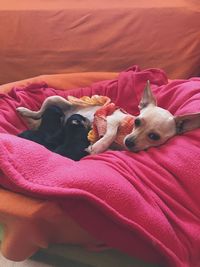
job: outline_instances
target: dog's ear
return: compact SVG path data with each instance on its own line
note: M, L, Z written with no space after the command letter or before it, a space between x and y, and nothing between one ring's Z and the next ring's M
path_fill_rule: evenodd
M146 107L150 104L157 106L156 105L156 100L152 92L150 87L150 83L149 80L148 80L146 85L144 89L142 98L139 104L139 108L140 110Z
M176 125L176 130L177 134L181 134L188 131L195 129L200 128L200 113L190 113L192 114L180 115L174 117Z

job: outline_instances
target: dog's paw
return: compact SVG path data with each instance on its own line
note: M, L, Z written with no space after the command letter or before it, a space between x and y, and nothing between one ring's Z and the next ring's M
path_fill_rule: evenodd
M17 107L16 110L21 116L28 116L26 115L30 112L29 111L27 108L23 107Z
M16 111L23 117L25 117L35 119L40 119L41 117L41 113L37 111L33 111L27 108L23 107L19 107L15 109L17 110Z
M91 155L94 155L99 153L99 152L95 147L94 145L90 145L89 147L84 150Z
M85 149L86 152L90 154L94 154L92 152L92 145L91 145Z
M86 150L86 152L87 152L91 155L95 155L100 153L104 151L101 146L97 145L97 143L94 144L89 146Z

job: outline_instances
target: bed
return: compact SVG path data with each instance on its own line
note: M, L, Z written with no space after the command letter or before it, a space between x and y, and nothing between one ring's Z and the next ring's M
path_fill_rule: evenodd
M199 75L199 5L194 1L169 1L162 3L155 1L143 1L139 3L112 1L108 3L94 3L94 1L86 1L79 3L72 1L49 2L46 6L39 1L15 3L11 1L0 6L1 35L1 71L0 75L2 108L1 127L1 137L2 149L8 149L0 158L20 154L16 147L22 149L22 144L15 139L5 137L8 132L14 134L27 127L24 121L17 122L14 107L20 103L31 103L36 110L48 94L90 94L94 92L107 94L131 112L137 112L137 101L147 78L151 80L154 92L159 98L160 105L167 107L174 113L181 112L196 112L200 110L199 99L199 78L188 79ZM199 129L182 137L171 141L168 145L145 154L146 162L141 162L140 155L133 158L136 169L131 170L142 182L134 184L142 195L143 199L138 199L139 203L150 202L154 209L141 206L142 215L137 208L137 219L145 222L143 215L150 220L140 231L141 222L137 221L138 228L131 233L118 228L123 225L121 215L127 218L129 212L127 208L137 201L133 199L120 200L125 203L120 213L116 195L103 200L118 212L114 228L111 212L99 204L95 208L83 206L72 198L66 205L54 198L31 191L26 187L22 188L10 178L16 177L7 166L1 167L0 221L4 229L1 250L7 258L15 261L23 260L34 254L39 249L43 248L33 259L51 259L64 258L66 266L86 265L95 266L106 266L106 261L110 262L108 266L116 266L116 257L119 266L198 266L199 260L198 251L199 211L198 206L197 189L199 174L198 166L199 156ZM149 165L148 173L154 165L148 157L160 158L159 165L164 167L159 169L165 179L170 173L175 175L168 180L155 180L155 172L151 177L157 186L156 194L152 183L151 190L156 196L147 196L143 185L150 186L147 177L140 174L137 163ZM166 221L163 225L158 219L157 229L152 215L155 210L161 212ZM128 106L125 96L129 99L130 85L134 81L135 100ZM85 248L69 247L56 247L45 249L51 244L80 244ZM95 162L101 162L114 155L109 153L95 159ZM121 154L116 153L114 161L118 160L118 169L122 168ZM170 146L184 147L187 152L170 150ZM79 217L84 207L84 214L92 218L89 222ZM178 163L174 165L164 157L160 157L163 153ZM154 226L149 233L148 223ZM165 241L166 233L172 238ZM110 234L101 226L105 225L109 230ZM80 249L85 256L79 258ZM127 179L132 179L127 171ZM70 205L77 207L71 211ZM100 242L99 233L104 241ZM118 186L122 185L118 177ZM165 201L165 208L162 204L161 200ZM102 252L90 252L98 249ZM188 168L189 162L194 164ZM130 67L136 63L140 68L136 66ZM38 159L33 152L33 158ZM128 214L123 214L124 208ZM113 253L110 247L116 249ZM112 92L118 92L117 96ZM33 180L37 178L30 176Z

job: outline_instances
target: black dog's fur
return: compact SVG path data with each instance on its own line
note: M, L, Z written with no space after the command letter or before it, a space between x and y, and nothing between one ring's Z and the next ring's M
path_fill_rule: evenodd
M89 125L86 122L86 118L78 114L74 114L70 117L63 126L64 114L61 109L55 106L51 106L45 110L44 115L43 113L41 124L37 130L27 130L19 134L18 136L35 142L40 144L52 151L59 154L77 161L88 154L85 150L90 144L87 138L88 133L90 129Z
M74 114L69 118L68 119L64 127L64 143L53 151L59 154L70 158L74 160L80 160L80 159L88 154L89 153L84 150L89 146L90 142L88 140L87 136L90 129L90 127L86 126L87 122L86 123L86 118L78 114Z
M60 108L53 106L46 109L42 117L41 123L38 129L36 130L27 130L19 134L18 136L35 142L40 144L44 146L50 150L54 150L55 149L60 145L62 144L64 136L63 133L63 124L62 119L64 118L64 114Z

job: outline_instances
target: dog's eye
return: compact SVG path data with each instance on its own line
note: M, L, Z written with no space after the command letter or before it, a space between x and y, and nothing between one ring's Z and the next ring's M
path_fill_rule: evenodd
M137 127L141 125L141 120L138 118L136 118L135 121L135 126Z
M160 139L160 135L156 133L149 133L148 135L149 139L154 140L152 141L156 141Z
M71 124L76 125L80 124L79 123L79 121L75 119L71 121Z

